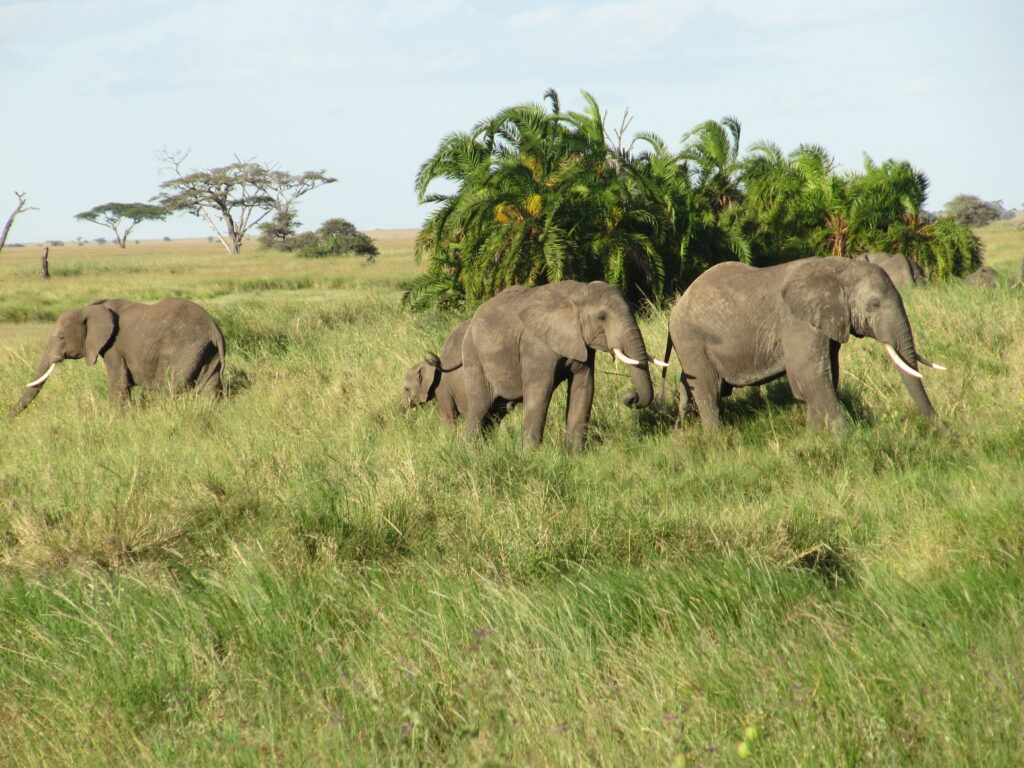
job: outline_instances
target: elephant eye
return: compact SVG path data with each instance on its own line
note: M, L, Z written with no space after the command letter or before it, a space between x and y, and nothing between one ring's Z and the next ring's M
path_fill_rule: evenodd
M607 315L605 311L600 311L597 316L598 320L603 322L607 319Z
M881 301L877 299L873 299L873 300L869 302L869 309L874 310L878 310L881 306Z

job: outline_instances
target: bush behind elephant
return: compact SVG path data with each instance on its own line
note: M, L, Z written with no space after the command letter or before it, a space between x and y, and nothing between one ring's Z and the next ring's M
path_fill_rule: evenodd
M816 257L760 269L736 262L717 264L692 283L671 311L666 355L674 348L682 366L679 408L680 416L694 404L706 429L716 429L719 421L719 397L738 387L758 385L786 375L794 396L807 402L807 427L827 426L835 431L843 430L849 421L838 400L839 349L851 336L874 338L883 343L894 363L900 368L906 388L926 421L939 422L917 371L918 362L933 365L917 354L910 323L898 290L880 266L865 261Z
M121 405L129 402L132 388L138 386L149 389L169 388L173 392L191 390L217 396L223 393L224 338L219 327L202 307L186 299L167 298L151 305L122 299L100 300L81 308L68 310L60 315L44 349L34 378L12 410L12 415L19 413L33 401L58 363L66 359L85 359L87 365L94 365L98 357L103 358L108 380L108 394L112 404Z

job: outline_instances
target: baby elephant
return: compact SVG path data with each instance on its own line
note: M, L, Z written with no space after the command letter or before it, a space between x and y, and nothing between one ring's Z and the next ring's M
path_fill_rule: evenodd
M465 409L465 396L462 378L462 343L468 324L467 320L453 330L442 346L440 356L432 355L425 360L412 366L404 376L400 410L406 410L436 399L441 420L447 424L453 424L456 418Z
M61 314L44 350L35 378L12 410L12 416L28 407L58 363L65 359L85 358L87 365L94 365L97 358L102 355L107 373L109 397L113 404L122 405L130 402L130 392L133 386L155 389L168 388L174 393L189 389L213 395L222 394L222 375L225 351L224 339L220 329L207 312L197 304L181 298L168 298L151 305L120 299L97 301L83 308L68 310Z
M454 425L456 418L466 411L466 399L462 365L462 343L470 321L465 321L452 331L443 344L439 355L433 355L409 368L404 377L400 406L402 411L436 400L441 421L448 425ZM489 415L489 424L494 425L512 408L513 403L498 403Z

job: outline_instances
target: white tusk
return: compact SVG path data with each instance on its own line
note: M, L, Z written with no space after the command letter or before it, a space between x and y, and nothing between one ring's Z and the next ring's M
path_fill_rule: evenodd
M922 378L922 374L912 368L905 362L902 359L891 345L885 344L885 348L890 357L897 366L903 371L908 374L918 378Z
M26 385L27 388L35 387L41 385L51 374L55 367L57 363L53 362L44 374L40 377L34 381Z
M613 355L620 361L628 365L637 366L641 364L640 360L633 359L625 355L622 350L616 347L612 351Z
M917 359L919 363L930 367L934 369L944 371L948 369L944 366L940 365L930 361L918 354Z
M665 368L669 367L669 363L660 360L652 356L649 356L648 361L660 367Z

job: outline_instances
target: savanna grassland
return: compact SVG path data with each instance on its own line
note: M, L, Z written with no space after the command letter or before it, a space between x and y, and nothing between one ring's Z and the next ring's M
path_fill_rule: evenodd
M1024 762L1024 290L1008 287L1024 252L1024 232L1003 221L978 231L1004 284L993 291L954 282L907 289L905 299L921 353L949 367L946 373L925 370L925 384L951 435L924 425L879 344L855 339L842 350L841 398L855 424L844 438L804 431L805 410L783 383L738 392L725 404L721 434L705 435L696 421L674 428L674 361L666 404L635 413L617 402L628 381L607 355L599 359L591 443L579 456L562 450L561 395L557 395L541 449L520 449L521 408L483 442L441 426L432 406L401 416L395 407L403 371L442 341L462 315L413 314L398 306L403 286L423 269L412 261L412 233L375 233L381 254L374 265L357 258L307 259L254 249L232 256L204 241L51 248L51 280L38 278L39 248L6 249L0 258L0 405L6 412L30 378L51 325L62 310L102 298L190 297L208 309L226 334L228 398L220 402L150 393L123 413L108 406L103 368L65 361L26 413L0 426L0 766L501 765L1018 765ZM649 351L663 352L668 312L660 309L641 318Z

